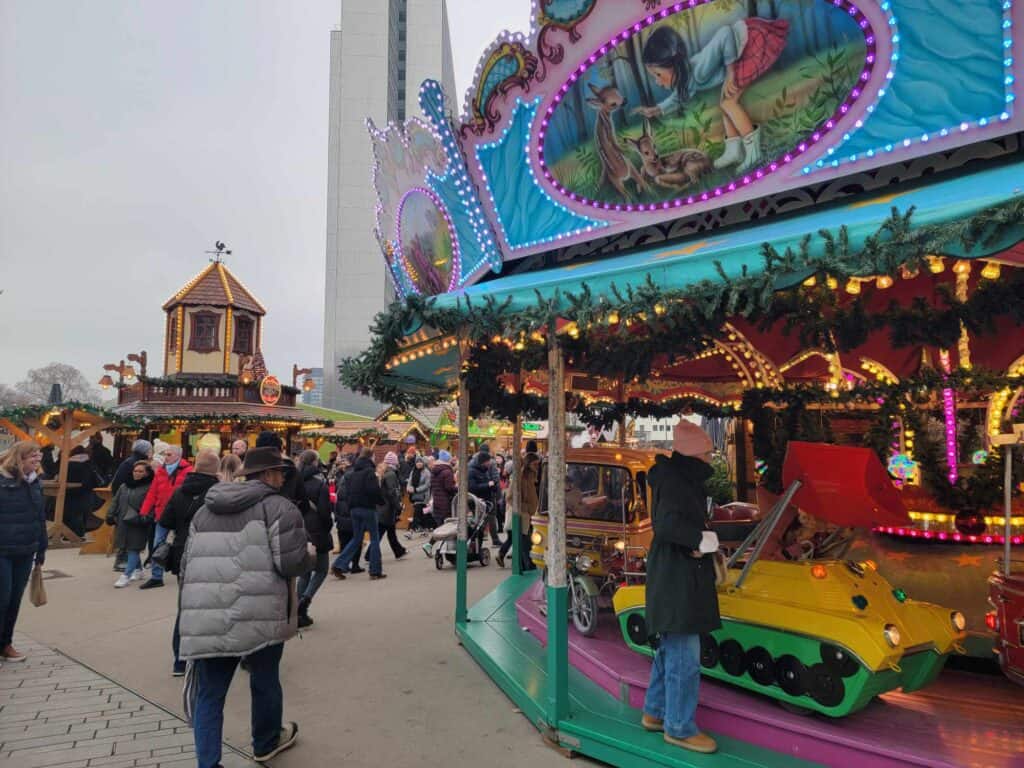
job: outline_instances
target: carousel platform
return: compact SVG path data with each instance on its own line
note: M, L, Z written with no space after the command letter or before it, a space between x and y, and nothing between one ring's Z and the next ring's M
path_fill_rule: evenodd
M558 723L556 732L548 730L544 722L546 699L546 651L532 634L522 629L517 614L516 600L537 584L536 574L510 577L469 610L469 622L456 624L456 633L465 648L530 721L562 748L623 768L647 766L669 766L673 768L699 768L728 765L738 768L810 768L821 763L803 760L751 743L747 740L725 735L719 739L719 752L713 755L699 755L665 744L660 734L647 732L640 728L640 711L614 696L610 696L578 668L569 668L570 714Z
M863 768L892 768L902 766L1011 768L1024 765L1024 692L1001 676L946 670L932 686L913 694L887 693L861 711L840 720L788 713L772 700L707 679L703 680L697 719L701 727L730 743L739 741L826 766L859 766ZM596 637L586 639L569 626L569 658L571 667L638 718L649 676L650 661L626 648L612 615L607 612ZM543 587L538 581L522 591L515 604L520 631L540 647L546 640L546 620L542 613Z

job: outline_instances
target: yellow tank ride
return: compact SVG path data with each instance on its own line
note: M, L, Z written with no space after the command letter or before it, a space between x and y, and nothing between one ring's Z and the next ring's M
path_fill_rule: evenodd
M872 561L835 560L790 562L759 559L785 513L793 514L790 502L812 506L816 515L827 515L830 504L836 524L854 526L880 514L901 514L876 474L884 471L872 453L868 459L859 449L813 446L816 468L820 461L838 462L831 466L857 470L819 483L799 458L811 456L810 449L793 443L786 464L790 488L730 561L725 581L717 587L723 628L701 638L701 666L705 675L770 696L787 705L839 718L863 708L874 696L899 688L913 692L936 679L950 653L960 652L966 623L960 611L913 600L880 575ZM644 618L645 586L628 585L616 591L612 603L627 645L641 653L653 655Z

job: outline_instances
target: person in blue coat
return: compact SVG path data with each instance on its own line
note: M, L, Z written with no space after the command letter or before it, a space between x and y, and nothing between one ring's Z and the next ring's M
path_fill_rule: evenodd
M28 583L34 563L41 566L44 562L47 545L47 537L42 490L38 474L43 455L39 445L30 441L20 441L0 455L0 661L10 663L23 662L27 657L13 647L13 635L23 594Z

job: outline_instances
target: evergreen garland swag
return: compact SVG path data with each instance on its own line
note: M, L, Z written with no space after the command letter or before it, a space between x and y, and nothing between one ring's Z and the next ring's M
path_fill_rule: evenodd
M570 325L562 340L570 365L577 370L628 380L648 377L656 359L667 355L670 362L697 354L722 335L722 327L729 317L740 316L765 328L784 317L784 332L798 331L803 344L840 352L857 347L872 331L888 327L893 347L955 345L961 322L975 335L993 333L996 319L1008 316L1019 323L1024 321L1024 277L1016 270L1003 280L987 281L963 303L946 291L937 307L917 299L909 306L890 305L884 312L867 314L862 298L840 307L838 293L822 287L804 289L799 282L811 275L840 281L872 275L896 276L901 268L927 269L926 257L957 248L968 254L977 246L989 249L1003 243L1024 220L1024 199L1015 199L962 220L912 227L913 208L902 213L894 207L889 218L854 251L845 226L804 237L798 248L780 252L767 242L761 246L762 269L755 274L745 266L739 276L730 277L717 262L720 280L707 280L679 289L661 289L649 276L642 285L621 290L613 285L609 295L595 296L585 284L579 293L564 292L545 300L538 291L536 305L513 311L510 300L460 298L456 308L438 308L434 299L414 295L378 314L372 327L373 341L368 351L339 365L341 380L347 387L400 407L431 406L452 396L450 390L403 379L387 370L387 363L400 352L399 341L422 326L446 335L458 334L472 346L467 368L474 416L491 410L496 415L542 415L542 401L517 393L509 395L494 384L497 376L506 372L546 368L546 334L560 320ZM647 406L628 403L630 413L642 414ZM492 343L496 336L507 343Z

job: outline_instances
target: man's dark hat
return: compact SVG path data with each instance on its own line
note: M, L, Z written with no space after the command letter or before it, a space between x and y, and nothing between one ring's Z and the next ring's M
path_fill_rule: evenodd
M256 447L249 450L245 455L242 472L246 476L254 475L270 469L284 469L287 465L278 449L271 447Z

